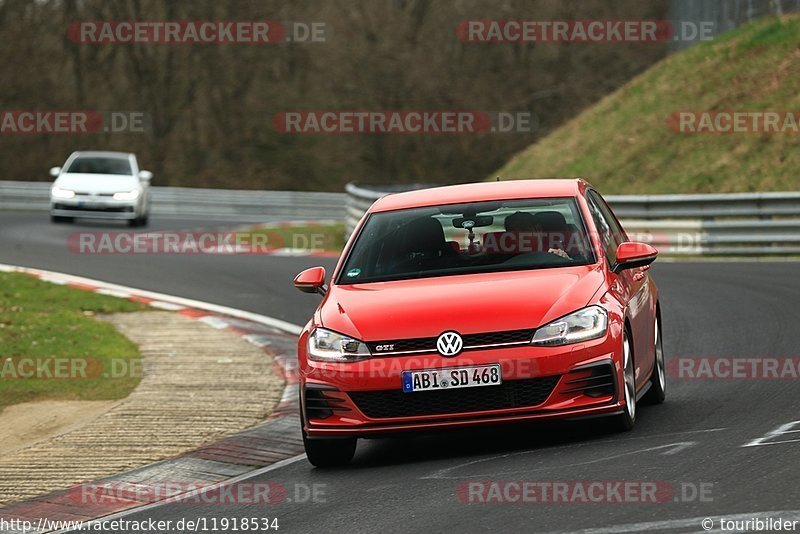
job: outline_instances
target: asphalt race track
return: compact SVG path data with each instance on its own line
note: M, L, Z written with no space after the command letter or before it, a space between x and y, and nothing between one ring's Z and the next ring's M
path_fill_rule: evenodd
M315 470L303 459L274 469L246 482L279 482L287 488L287 500L275 505L170 504L126 515L127 520L278 517L281 532L536 532L593 530L588 532L701 531L701 519L720 516L741 519L765 512L782 511L761 516L800 520L800 506L797 502L800 459L800 425L792 433L770 437L757 446L742 446L800 418L800 390L797 379L670 379L666 404L639 410L636 430L621 435L608 431L603 420L496 428L391 440L361 441L354 463L347 469ZM291 277L305 267L320 264L332 266L334 260L300 257L219 255L173 256L77 255L66 250L66 236L78 230L100 231L112 227L107 224L52 225L44 214L0 213L0 262L59 271L239 308L303 324L316 305L318 297L299 293L291 285ZM656 263L651 272L661 288L666 359L692 356L769 358L800 357L798 330L800 323L800 264L793 262L722 262ZM463 487L474 481L602 481L653 481L674 491L656 503L625 502L597 503L465 503ZM155 220L149 230L188 229L214 226L210 221ZM319 483L316 502L308 502L304 490Z
M307 258L290 258L271 256L237 255L81 255L67 250L67 238L75 232L129 231L125 223L79 220L73 224L52 224L44 213L0 212L0 262L69 273L133 287L196 299L263 314L304 325L319 300L314 296L301 294L290 282L308 263ZM152 218L147 231L181 230L188 231L217 228L231 228L238 224L224 221L162 219ZM335 260L324 259L313 263L334 266Z

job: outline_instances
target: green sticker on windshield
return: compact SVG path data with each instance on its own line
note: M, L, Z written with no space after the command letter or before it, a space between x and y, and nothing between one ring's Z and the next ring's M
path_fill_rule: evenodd
M355 277L359 276L362 270L358 268L354 268L349 270L346 274L347 276L352 278Z

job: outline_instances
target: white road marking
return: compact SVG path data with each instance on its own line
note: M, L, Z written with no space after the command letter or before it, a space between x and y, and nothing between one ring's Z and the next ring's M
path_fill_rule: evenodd
M185 309L187 307L167 302L154 300L147 304L152 307L169 311L177 311Z
M769 432L760 438L757 438L741 446L742 447L748 447L792 443L800 442L800 439L793 439L768 442L770 439L787 434L796 433L800 432L800 429L794 429L795 426L800 425L800 421L794 421L779 426L776 429Z
M720 428L705 429L689 431L674 432L657 434L642 436L626 437L626 441L651 439L692 434L719 432L727 430L727 427L718 427ZM572 443L551 447L547 447L547 449L574 448L589 445L595 445L607 443L620 443L619 439L608 439L606 440L593 441L577 443ZM437 479L436 473L458 468L460 466L455 467L438 471L431 475L421 478L424 479Z
M680 452L697 444L697 442L685 442L680 444L679 444L672 448L660 454L663 455L674 455Z
M128 298L131 296L129 292L109 289L100 289L95 292L97 293L120 298Z
M269 337L261 334L249 334L244 336L245 340L254 345L261 348L271 345Z
M593 459L587 461L568 464L549 465L526 472L544 471L589 465L632 455L666 449L668 450L661 454L668 454L686 449L699 443L694 441L687 441L655 446ZM457 479L479 477L493 477L502 476L505 472L495 471L489 473L449 476L449 472L476 464L498 460L529 454L538 454L542 451L538 449L532 449L510 453L474 460L436 471L432 474L420 478L423 479ZM519 473L518 467L513 473ZM566 446L555 447L562 448Z
M216 329L224 329L228 327L229 323L220 317L212 316L206 316L198 319L199 321L204 323Z

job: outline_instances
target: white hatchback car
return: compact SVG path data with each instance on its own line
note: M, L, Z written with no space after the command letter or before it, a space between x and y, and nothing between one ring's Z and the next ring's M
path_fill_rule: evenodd
M71 222L77 217L102 219L125 220L132 226L141 226L147 224L150 210L150 182L153 176L151 172L139 169L136 156L132 153L110 152L93 152L82 151L71 153L63 167L54 167L50 169L51 176L56 177L50 193L51 217L52 222Z

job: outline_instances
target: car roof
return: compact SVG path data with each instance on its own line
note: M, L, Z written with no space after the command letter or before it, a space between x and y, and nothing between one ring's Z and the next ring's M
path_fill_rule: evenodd
M375 202L368 212L380 212L419 207L485 201L530 198L572 197L580 195L586 188L591 187L586 181L580 178L570 178L568 179L536 179L470 183L424 189L386 195Z
M136 156L132 153L119 152L111 151L77 151L72 154L72 156L77 157L105 157L126 159L132 157Z

